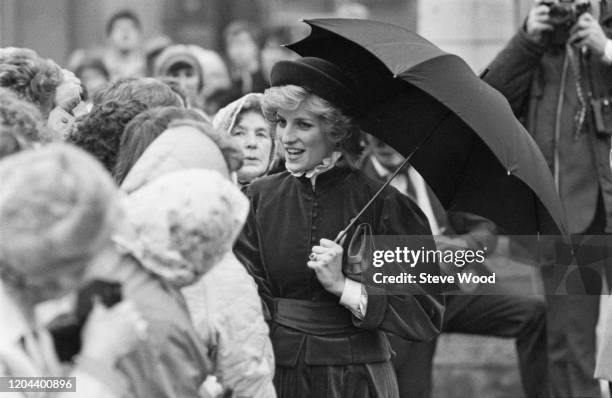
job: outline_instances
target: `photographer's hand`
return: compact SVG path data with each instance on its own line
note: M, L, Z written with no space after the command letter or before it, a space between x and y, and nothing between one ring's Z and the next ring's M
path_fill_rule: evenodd
M578 20L571 31L571 35L569 39L570 43L579 47L580 48L584 46L590 49L595 55L600 56L604 54L605 47L608 40L602 28L596 19L590 13L584 13Z
M543 0L536 0L528 15L526 23L526 29L527 37L534 42L541 43L544 37L544 33L553 30L553 25L549 23L549 7L543 3Z

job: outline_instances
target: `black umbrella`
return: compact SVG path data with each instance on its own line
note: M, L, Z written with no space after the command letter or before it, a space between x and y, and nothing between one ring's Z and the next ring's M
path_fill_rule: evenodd
M305 20L313 29L308 37L287 47L303 56L319 57L336 64L355 82L361 102L360 126L363 130L380 138L406 156L412 155L410 162L424 178L447 210L464 211L480 215L494 221L504 233L525 235L538 233L567 235L563 210L549 168L535 142L514 116L506 99L497 91L478 78L460 57L445 52L415 33L391 24L366 20L334 19Z

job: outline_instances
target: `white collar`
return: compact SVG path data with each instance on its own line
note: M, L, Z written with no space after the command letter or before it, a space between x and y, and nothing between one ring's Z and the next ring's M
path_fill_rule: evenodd
M288 170L293 176L298 177L304 176L310 179L313 186L315 185L315 181L317 176L333 168L342 155L342 153L338 151L334 151L330 156L323 159L320 164L311 169L307 171L300 171L294 172L288 169Z

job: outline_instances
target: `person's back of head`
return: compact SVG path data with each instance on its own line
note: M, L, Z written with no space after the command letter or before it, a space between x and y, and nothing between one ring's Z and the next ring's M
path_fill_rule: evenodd
M10 47L0 49L0 87L5 87L15 92L23 99L37 106L44 117L46 117L52 108L57 88L63 80L61 68L51 60L44 59L31 49Z
M149 146L134 164L122 182L121 189L128 193L133 192L163 174L178 170L193 168L215 170L227 178L242 166L243 155L239 147L225 134L214 128L211 124L183 118L172 120L168 126Z
M150 78L125 78L115 82L105 89L99 91L94 97L94 105L91 112L84 118L77 123L77 127L69 136L68 141L73 143L92 154L103 163L110 173L114 169L119 149L119 143L125 127L134 117L144 110L161 106L183 107L183 101L169 86L157 80Z
M92 157L78 149L65 144L53 144L37 150L27 150L0 160L0 270L0 278L17 288L30 287L37 299L48 299L67 292L62 290L75 287L66 283L66 273L70 273L75 280L82 274L90 258L111 244L111 235L121 213L117 190L110 177ZM49 283L62 279L63 283Z
M49 142L53 140L53 135L50 130L45 127L42 117L38 109L32 104L18 98L17 94L5 88L0 88L0 159L7 156L25 149L31 148L33 144L38 142L43 143Z
M93 104L96 105L109 101L122 102L133 100L143 104L150 108L162 106L171 106L184 107L182 99L166 84L158 80L151 78L124 78L116 81L96 93L93 97Z
M120 138L126 125L137 115L148 108L145 104L135 100L128 101L108 101L98 105L95 105L91 112L82 119L76 123L76 129L69 134L67 141L85 150L98 159L106 168L110 173L114 169L118 151Z
M121 138L116 166L113 174L118 184L120 185L132 167L151 143L164 131L173 120L182 119L188 119L203 123L208 122L207 118L201 113L195 110L175 107L160 107L147 110L139 114L131 120L125 128Z

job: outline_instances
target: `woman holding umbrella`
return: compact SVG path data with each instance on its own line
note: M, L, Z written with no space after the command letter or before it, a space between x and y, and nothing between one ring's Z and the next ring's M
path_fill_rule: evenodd
M272 124L283 148L287 171L259 179L249 186L247 193L251 201L251 209L244 231L234 250L257 282L271 328L271 336L276 358L275 386L279 397L398 397L397 384L390 360L391 352L383 330L411 340L427 340L439 333L442 310L442 299L416 287L419 294L391 294L382 286L373 286L347 278L343 272L346 262L343 247L332 240L373 196L380 186L352 167L351 163L359 153L360 130L354 118L360 108L351 82L335 65L318 58L304 58L296 61L282 61L276 64L271 73L272 88L266 90L262 102L263 113ZM427 220L413 203L389 186L357 220L371 226L374 235L431 235ZM430 264L426 271L435 272L438 264ZM427 238L424 245L433 249L433 241Z

